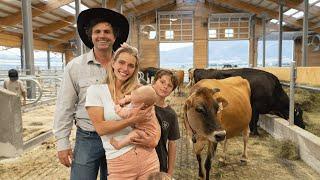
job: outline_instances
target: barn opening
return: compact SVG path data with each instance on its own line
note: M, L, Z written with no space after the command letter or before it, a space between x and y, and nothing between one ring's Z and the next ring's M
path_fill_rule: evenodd
M212 68L231 67L248 67L249 65L249 40L232 40L230 41L209 41L208 54L209 52L208 59L208 67Z
M223 13L219 14L210 14L208 22L208 67L212 68L235 67L249 67L249 48L250 26L250 20L251 18L250 14L244 13Z

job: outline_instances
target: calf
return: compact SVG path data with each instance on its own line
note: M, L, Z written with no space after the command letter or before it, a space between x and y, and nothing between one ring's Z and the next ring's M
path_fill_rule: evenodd
M225 70L207 69L209 70L201 69L196 69L194 72L194 79L196 83L202 79L222 79L236 76L240 76L245 79L247 79L250 84L251 91L251 95L250 99L252 107L252 119L250 123L250 129L253 134L258 135L257 124L259 118L259 114L273 113L285 119L289 119L289 98L283 89L278 78L272 74L268 72L256 69L246 68L240 69L231 69ZM298 125L299 127L304 128L305 126L302 117L298 115L302 113L302 110L296 108L295 111L294 124Z
M189 135L191 132L192 134L194 145L194 149L199 165L199 177L208 180L211 167L211 159L214 155L217 147L218 142L235 136L242 132L244 144L243 154L241 160L246 162L247 158L247 143L249 135L249 123L251 118L250 91L250 87L248 81L240 77L232 77L222 80L206 79L202 80L193 86L190 92L190 95L187 99L184 106L184 124ZM209 143L208 146L207 157L203 167L203 163L201 157L201 152L204 148L204 143ZM226 151L226 142L225 140L224 151L224 155Z

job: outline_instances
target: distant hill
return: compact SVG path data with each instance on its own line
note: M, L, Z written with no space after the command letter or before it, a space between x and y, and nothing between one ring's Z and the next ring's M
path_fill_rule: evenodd
M208 50L209 54L208 58L210 63L218 63L218 64L222 63L243 64L248 62L249 56L249 45L248 41L233 41L232 43L229 41L215 41L213 42L209 42ZM192 63L193 59L193 46L187 46L189 47L177 48L172 50L164 51L160 51L160 58L163 64L168 63L172 64L175 63L179 64L184 63ZM266 44L266 58L267 62L270 61L274 62L278 57L278 41L268 41ZM283 41L283 48L282 55L284 60L292 59L293 47L292 41ZM260 61L262 58L262 42L259 42L259 46L258 51Z
M1 50L0 53L0 70L6 70L12 68L18 68L22 65L21 64L20 50L16 48L10 48L12 49L5 50ZM35 60L35 63L34 61L35 67L39 67L41 69L46 69L47 67L47 52L41 51L43 52L37 51L36 50L34 56ZM59 58L59 54L57 55L51 55L51 66L52 68L57 67L59 68L62 67L62 61L60 56Z

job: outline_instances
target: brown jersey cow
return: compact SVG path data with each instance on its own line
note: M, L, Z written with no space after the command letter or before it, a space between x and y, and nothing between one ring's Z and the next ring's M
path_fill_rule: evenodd
M178 91L178 95L181 95L182 94L181 90L183 86L184 80L184 71L182 70L172 70L173 72L176 76L178 80L177 91Z
M194 149L199 165L199 178L209 179L209 174L211 167L211 159L215 152L218 142L228 139L237 135L242 131L244 143L244 148L241 161L246 161L247 157L247 149L246 147L249 135L249 125L252 113L250 102L250 87L248 81L240 77L233 77L221 80L209 79L205 79L200 81L192 87L190 94L185 103L184 108L184 123L188 132L193 134ZM207 157L204 165L206 172L203 168L201 158L201 151L203 150L205 143L209 143ZM225 152L226 142L225 140L224 152Z

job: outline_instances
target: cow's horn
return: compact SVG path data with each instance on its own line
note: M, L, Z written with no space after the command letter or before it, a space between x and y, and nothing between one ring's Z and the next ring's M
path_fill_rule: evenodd
M218 88L213 88L212 91L213 89L213 93L220 92L220 89Z

